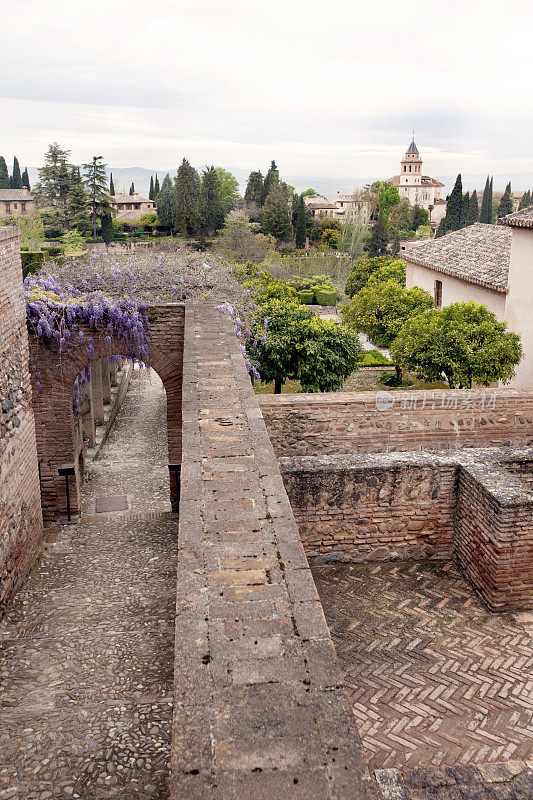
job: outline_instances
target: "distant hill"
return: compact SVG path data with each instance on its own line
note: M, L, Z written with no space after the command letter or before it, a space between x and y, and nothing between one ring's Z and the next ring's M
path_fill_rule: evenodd
M338 191L342 193L350 193L357 187L362 187L377 177L348 177L336 179L313 176L304 176L282 175L283 180L294 186L297 192L301 192L308 188L314 188L319 193L330 199L334 197ZM161 183L167 171L173 179L178 169L154 170L142 167L111 167L106 171L113 173L114 184L117 191L123 191L127 193L132 182L141 195L148 196L150 177L157 172ZM510 179L514 190L519 191L533 188L533 172L508 175L494 175L494 190L503 190ZM464 191L476 189L480 195L485 184L486 175L463 173L462 178ZM238 179L242 194L244 192L250 170L233 167L226 167ZM435 176L444 183L446 193L451 192L456 179L455 175ZM38 171L36 167L28 167L31 186L38 181ZM203 167L196 165L200 173Z

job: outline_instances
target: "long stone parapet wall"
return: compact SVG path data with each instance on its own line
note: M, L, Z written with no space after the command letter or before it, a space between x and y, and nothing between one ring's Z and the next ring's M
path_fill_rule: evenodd
M306 552L316 563L400 559L452 558L492 610L516 610L533 608L533 494L530 483L533 461L533 450L511 451L507 448L503 451L455 451L444 456L428 453L399 453L365 456L328 456L280 458L280 467Z
M400 392L270 395L260 397L259 402L273 446L278 456L318 455L346 453L371 453L395 451L457 449L461 447L492 447L508 443L519 446L533 444L533 390L488 389L471 391L447 390Z
M376 797L344 690L336 656L271 444L230 322L208 305L186 309L183 385L183 455L179 530L174 711L171 790L173 798L270 800L278 798L369 800Z
M18 227L1 227L0 232L0 609L18 587L39 550L42 533L42 523L34 417L32 407L32 393L28 362L28 344L25 307L23 296Z

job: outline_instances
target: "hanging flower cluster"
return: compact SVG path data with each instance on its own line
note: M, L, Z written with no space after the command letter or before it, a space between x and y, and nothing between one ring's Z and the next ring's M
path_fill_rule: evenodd
M64 289L53 275L41 277L27 276L24 285L28 331L36 334L43 343L62 358L74 344L86 341L89 359L93 357L95 350L94 337L84 331L80 325L104 335L109 345L113 336L124 345L124 356L142 360L148 351L150 336L148 321L144 308L131 299L115 299L100 291L84 293L72 285Z
M258 369L260 365L256 362L253 364L247 356L245 344L251 340L251 332L247 320L256 309L256 305L251 297L251 293L249 289L245 289L242 297L240 301L237 305L233 305L228 302L216 306L217 310L221 311L229 316L233 323L233 328L236 336L240 343L240 349L245 361L246 368L252 381L261 379Z

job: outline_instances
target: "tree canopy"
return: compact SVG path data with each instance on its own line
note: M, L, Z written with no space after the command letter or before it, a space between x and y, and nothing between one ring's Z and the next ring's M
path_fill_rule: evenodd
M197 172L184 157L178 169L175 183L177 208L176 213L175 227L181 233L190 235L198 233L200 220L199 214L200 179Z
M220 188L217 170L212 166L205 169L202 175L199 198L199 207L200 225L203 232L208 235L213 235L223 224L225 215L220 195Z
M240 200L241 200L238 181L232 173L221 167L216 167L216 171L218 179L219 193L221 205L225 216L236 207Z
M444 375L451 388L471 388L473 383L485 386L500 380L507 382L514 376L516 366L523 355L519 336L509 331L505 322L499 322L494 314L483 305L468 301L426 311L406 321L391 347L392 356L402 367L416 371L418 376L428 381L438 381Z
M261 226L263 233L273 235L278 242L289 241L292 235L286 190L279 182L274 182L263 206L261 216Z

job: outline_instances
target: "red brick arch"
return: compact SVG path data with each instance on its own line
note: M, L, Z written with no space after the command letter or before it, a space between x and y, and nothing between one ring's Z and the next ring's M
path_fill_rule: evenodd
M58 365L58 355L47 349L35 335L30 336L33 373L33 400L40 474L43 515L46 520L56 519L66 514L65 478L59 475L58 470L67 467L74 468L75 475L70 484L71 506L74 514L79 509L80 469L80 456L83 446L76 417L73 411L73 390L77 375L93 362L106 357L125 354L123 341L111 335L111 343L107 339L107 332L100 334L83 325L79 328L85 332L85 340L72 346ZM167 426L169 465L181 465L183 344L185 307L182 303L146 307L150 324L150 343L148 355L143 359L160 377L166 390L167 406ZM171 497L173 510L177 510L178 494L176 482L171 479ZM89 355L89 336L93 339L94 352Z

